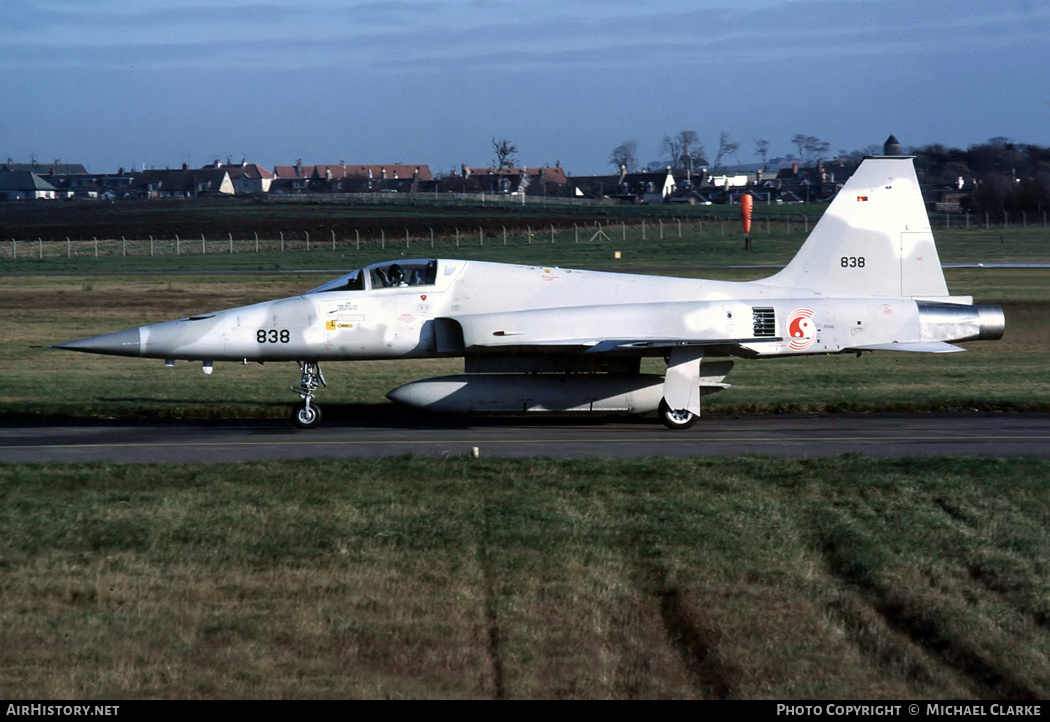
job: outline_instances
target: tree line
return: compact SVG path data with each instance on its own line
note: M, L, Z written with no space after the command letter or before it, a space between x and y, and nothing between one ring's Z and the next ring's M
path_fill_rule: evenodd
M967 149L949 148L938 143L912 149L921 183L957 188L968 193L959 201L965 211L997 218L1007 213L1014 214L1022 212L1041 213L1050 207L1050 148L1031 144L1014 143L1004 138L991 138L987 142L971 146Z
M683 130L673 135L665 135L660 143L661 159L642 165L638 153L638 142L633 139L627 140L614 148L608 162L617 169L623 167L629 172L637 172L641 170L655 170L669 165L677 173L707 168L714 173L724 170L724 163L740 151L740 143L732 139L728 131L721 131L713 155L709 157L698 133L692 130ZM796 134L791 141L798 151L797 158L805 165L811 165L828 157L831 144L812 135ZM754 154L762 160L763 167L768 166L770 141L763 139L754 139Z
M1040 213L1050 208L1050 147L1012 142L1005 138L997 137L965 149L951 148L938 144L908 148L904 153L915 156L920 183L929 186L938 185L963 192L960 202L963 211L1000 217L1005 213L1033 212ZM715 174L724 171L724 163L739 152L740 146L725 130L720 133L712 156L708 155L698 133L691 130L684 130L672 135L665 135L660 144L661 159L644 165L639 160L637 140L630 139L616 146L610 154L609 163L616 169L624 167L630 172L660 169L669 165L676 174L684 174L704 168ZM855 165L865 156L883 154L883 146L873 144L857 150L831 153L831 143L811 135L799 133L790 140L796 152L793 156L802 166L811 167L821 163L837 162L844 165ZM770 143L764 139L754 139L753 154L761 160L764 169L768 167Z

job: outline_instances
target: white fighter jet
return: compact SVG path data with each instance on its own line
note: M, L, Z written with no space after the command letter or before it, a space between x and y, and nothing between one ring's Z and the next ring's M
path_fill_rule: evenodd
M302 376L292 420L305 429L318 424L322 413L313 396L324 381L319 364L326 361L464 357L464 374L415 381L389 392L389 399L416 408L442 412L483 413L561 412L640 413L656 411L666 427L683 430L697 421L702 396L724 389L734 359L869 351L960 352L953 342L1001 338L1006 321L1000 307L975 305L971 296L949 296L913 164L910 157L867 157L834 200L794 258L782 271L756 282L729 282L442 259L398 260L357 269L302 295L179 319L57 345L61 349L114 355L202 361L207 374L215 361L297 361ZM662 357L668 363L665 375L640 374L641 357Z

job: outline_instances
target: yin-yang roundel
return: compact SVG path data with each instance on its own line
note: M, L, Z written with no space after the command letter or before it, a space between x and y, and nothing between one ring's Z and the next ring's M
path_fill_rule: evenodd
M791 350L806 350L814 343L816 332L816 326L813 320L814 313L811 309L801 308L792 312L788 319L788 334L789 338L788 345Z

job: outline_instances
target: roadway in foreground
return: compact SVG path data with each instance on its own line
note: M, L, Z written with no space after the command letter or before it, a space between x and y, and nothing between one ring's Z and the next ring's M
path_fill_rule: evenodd
M966 413L962 414L926 414L790 415L704 418L690 430L671 432L651 419L629 419L474 418L414 423L410 418L348 424L332 423L310 431L300 431L287 422L274 421L213 423L187 422L46 426L0 428L0 462L229 462L272 459L381 457L408 454L439 457L470 455L475 447L482 457L558 457L731 456L748 454L788 457L821 457L853 453L882 458L946 455L1005 457L1028 456L1050 458L1050 414Z

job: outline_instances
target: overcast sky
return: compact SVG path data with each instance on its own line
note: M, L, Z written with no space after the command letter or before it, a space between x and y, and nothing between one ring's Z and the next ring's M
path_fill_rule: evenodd
M573 174L608 173L610 151L628 138L638 141L641 162L660 160L660 139L684 129L695 130L712 156L721 130L741 144L736 161L753 162L755 138L769 140L771 156L791 153L791 138L799 132L829 141L833 153L880 145L893 132L906 147L938 142L963 148L999 135L1018 142L1050 145L1050 4L1044 0L645 0L223 0L1 0L0 16L0 159L81 162L95 173L119 168L200 166L216 158L243 158L267 167L296 163L428 163L436 174L465 163L477 167L492 165L492 137L513 141L525 166L561 165Z

